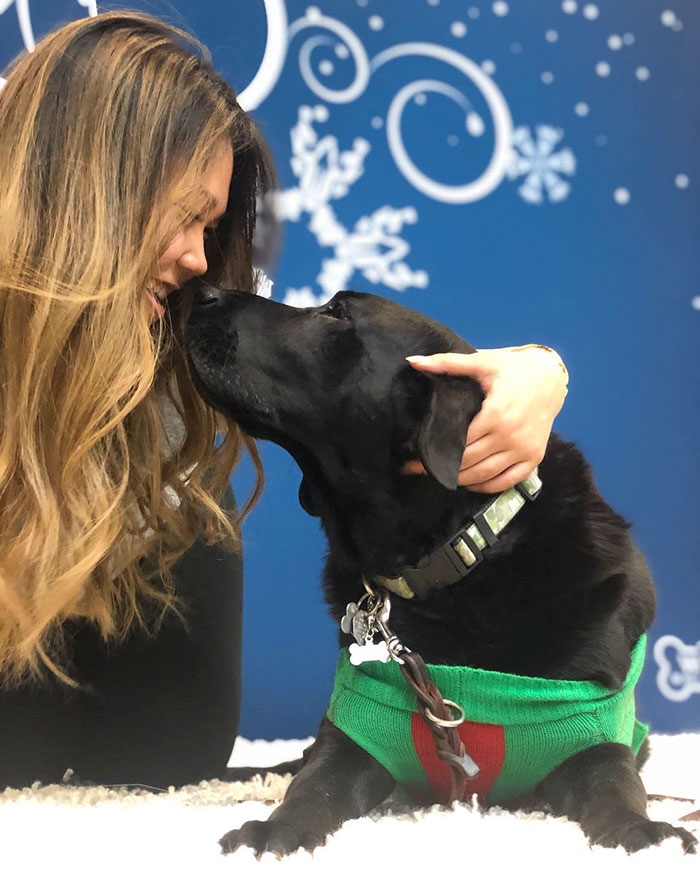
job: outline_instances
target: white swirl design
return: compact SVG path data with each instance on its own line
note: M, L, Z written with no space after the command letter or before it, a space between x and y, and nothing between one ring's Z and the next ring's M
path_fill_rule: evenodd
M306 84L321 99L334 103L346 103L358 98L366 89L372 74L383 65L397 58L423 56L449 64L465 76L481 93L491 113L494 133L494 149L487 167L477 179L463 185L449 185L438 182L422 172L410 157L404 143L401 130L402 114L407 103L417 94L431 91L443 94L454 100L465 111L465 129L471 136L482 136L484 129L483 120L472 108L467 98L457 88L436 80L420 80L406 85L394 96L387 114L387 133L389 148L397 167L410 184L430 198L447 203L460 204L476 201L488 195L503 179L510 161L513 126L511 115L504 96L493 80L474 62L465 56L442 45L420 42L404 43L382 51L370 62L360 40L346 25L321 13L316 7L310 7L304 17L294 22L289 29L289 41L302 30L311 26L325 28L337 36L352 56L355 64L355 77L349 86L342 90L332 89L320 82L311 68L311 54L318 45L332 45L330 38L315 36L306 40L299 52L300 70Z
M447 203L460 204L476 201L488 195L503 180L510 158L513 126L510 112L501 91L479 66L465 56L443 46L427 43L405 43L382 52L370 63L373 72L383 64L398 57L421 56L432 57L452 65L470 79L482 94L491 113L494 131L494 151L487 167L477 179L467 184L456 186L439 183L422 173L410 159L401 137L401 116L406 103L417 94L429 90L438 92L453 98L465 111L465 128L469 131L475 124L467 99L456 89L434 80L419 80L403 87L393 99L387 117L387 133L390 150L399 169L413 186L431 198Z
M365 92L370 76L370 66L367 54L360 40L348 26L337 20L323 15L317 7L308 7L306 16L295 21L289 28L288 39L290 43L295 35L302 30L309 27L323 27L335 34L354 59L356 72L353 82L344 89L339 90L331 89L320 82L311 69L310 60L311 51L322 41L317 37L307 40L300 51L300 68L304 80L313 93L322 99L332 103L348 103L355 100ZM322 42L331 43L331 39L325 38Z

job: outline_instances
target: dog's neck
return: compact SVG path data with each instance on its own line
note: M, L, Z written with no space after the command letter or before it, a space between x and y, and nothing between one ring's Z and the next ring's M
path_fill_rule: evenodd
M344 563L356 566L358 578L398 578L406 567L414 567L466 525L470 524L477 513L496 496L470 492L463 488L453 491L445 489L427 475L412 475L381 481L374 480L372 489L362 490L357 477L334 477L331 499L327 493L318 500L318 512L329 541L331 552L344 557ZM495 543L488 551L502 552L512 546L515 528L504 539L504 546ZM440 586L455 582L467 574L453 576L449 581L439 581ZM399 585L397 593L410 596L411 590Z

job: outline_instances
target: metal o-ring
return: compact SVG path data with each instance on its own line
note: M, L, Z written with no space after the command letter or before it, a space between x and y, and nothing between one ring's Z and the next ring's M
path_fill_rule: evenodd
M443 699L444 705L452 709L460 714L459 719L448 720L444 720L435 716L428 707L425 707L424 713L427 718L436 724L448 728L456 727L465 721L465 714L461 706L451 700Z

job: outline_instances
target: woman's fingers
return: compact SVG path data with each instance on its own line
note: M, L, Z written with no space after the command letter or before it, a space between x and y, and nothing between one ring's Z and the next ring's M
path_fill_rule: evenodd
M530 462L521 462L511 466L495 477L480 483L474 483L469 486L470 490L475 492L490 493L495 493L503 491L512 487L526 478L535 468Z
M484 435L484 437L478 439L472 443L468 443L463 454L460 464L460 471L463 472L473 466L477 465L487 459L496 452L506 449L497 445L493 435ZM405 463L402 468L402 473L411 474L422 474L426 473L425 468L419 460L410 460Z
M478 353L470 354L445 353L428 356L410 356L406 359L414 368L435 373L448 373L454 375L469 375L480 369L482 365Z
M491 454L485 459L476 464L465 469L461 468L458 480L458 484L472 488L474 484L480 484L491 480L504 472L511 466L519 461L511 451L503 451Z
M469 437L462 458L459 470L464 471L482 462L495 453L504 451L508 448L503 444L499 442L497 437L492 434L483 434L485 435L474 440Z
M483 403L479 411L474 417L469 425L466 440L467 445L473 444L483 437L497 432L500 424L500 412L487 398Z

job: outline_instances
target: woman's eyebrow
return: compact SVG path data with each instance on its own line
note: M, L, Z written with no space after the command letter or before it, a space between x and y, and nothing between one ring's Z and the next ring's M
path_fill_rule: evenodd
M205 199L203 206L203 210L210 212L218 211L219 206L218 201L211 193L203 189L202 188L201 192Z

